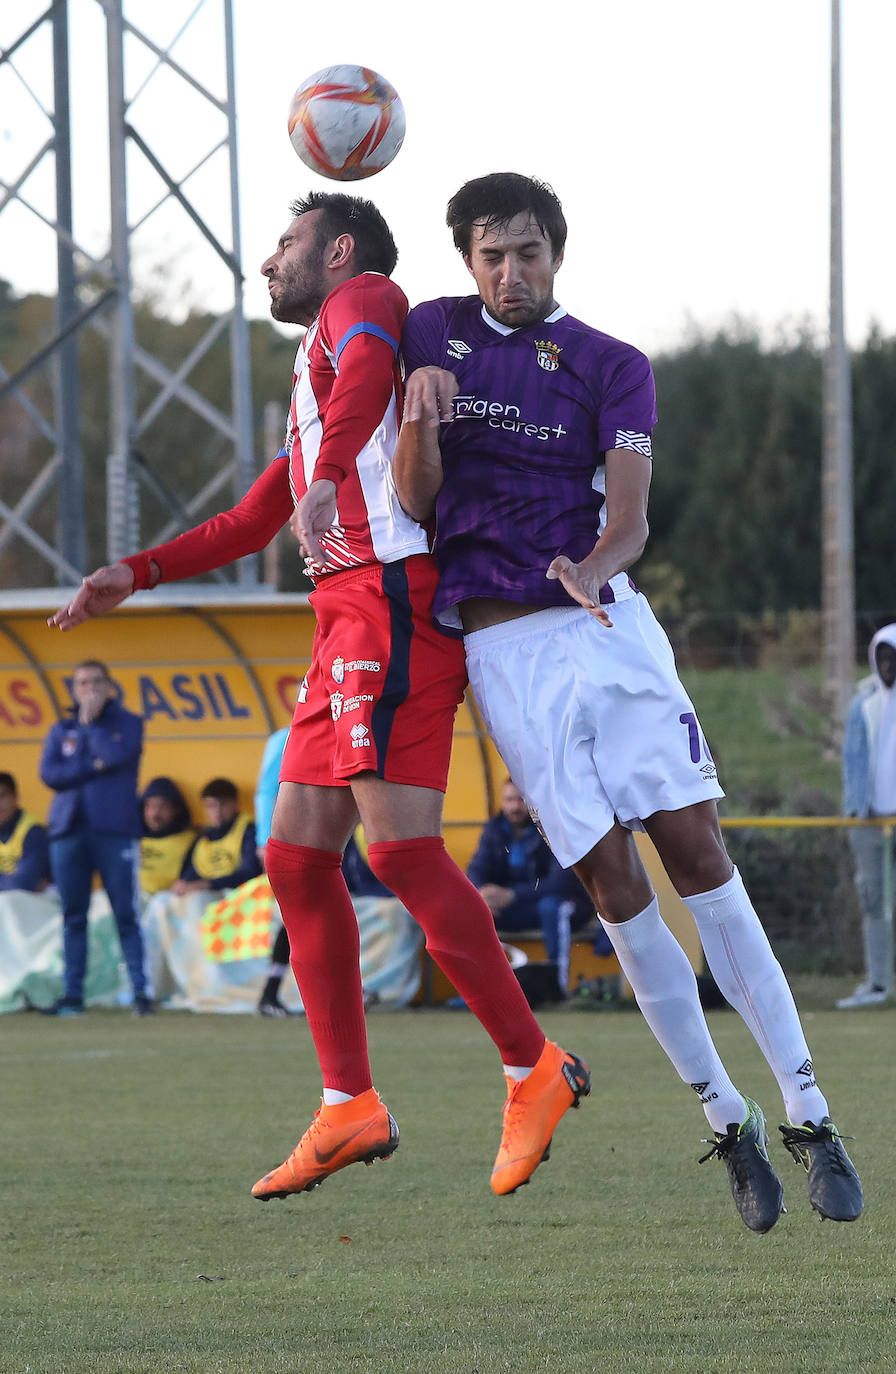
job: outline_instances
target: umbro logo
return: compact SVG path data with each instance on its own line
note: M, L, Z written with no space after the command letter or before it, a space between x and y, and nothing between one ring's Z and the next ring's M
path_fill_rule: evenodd
M461 340L455 339L449 339L447 351L449 355L461 361L464 357L472 352L471 347Z
M799 1085L801 1092L807 1089L817 1086L813 1073L813 1064L811 1059L808 1057L796 1071L797 1074L803 1076L806 1080L803 1084Z
M718 1092L706 1093L709 1086L708 1080L707 1082L689 1084L699 1097L702 1104L718 1099Z

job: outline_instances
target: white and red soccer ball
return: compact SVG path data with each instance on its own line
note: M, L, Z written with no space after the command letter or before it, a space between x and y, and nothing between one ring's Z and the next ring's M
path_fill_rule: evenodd
M303 162L314 171L328 178L340 181L354 181L372 176L388 165L400 149L405 133L405 117L402 103L395 88L382 76L370 68L351 65L339 65L322 69L306 79L296 90L290 107L288 129L293 148Z

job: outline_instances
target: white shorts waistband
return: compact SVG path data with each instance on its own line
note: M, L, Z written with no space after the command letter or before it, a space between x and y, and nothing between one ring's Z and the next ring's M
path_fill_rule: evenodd
M589 612L582 607L576 606L547 608L510 619L463 635L465 647L471 649L524 638L531 634L560 627L589 616Z

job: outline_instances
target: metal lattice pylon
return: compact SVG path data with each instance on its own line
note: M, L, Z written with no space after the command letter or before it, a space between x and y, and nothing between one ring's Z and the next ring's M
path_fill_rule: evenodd
M229 483L239 498L256 476L253 446L248 331L243 309L235 125L232 0L199 0L165 48L125 17L122 0L97 0L105 18L109 116L109 250L103 257L91 255L73 239L69 89L68 0L55 0L0 53L0 74L10 73L24 86L49 123L50 134L19 171L0 185L0 213L15 201L54 231L57 245L57 292L54 336L11 372L0 363L0 403L19 404L55 450L13 508L0 500L0 552L18 536L45 558L59 583L77 581L86 570L83 460L80 446L77 347L80 330L98 329L110 342L109 449L106 478L107 557L111 561L190 526L206 501ZM164 205L176 205L198 231L203 249L224 265L232 290L231 301L174 370L136 342L131 291L131 238ZM199 492L175 493L140 459L140 439L165 407L175 400L186 406L225 441L231 455ZM162 72L212 109L223 129L185 175L173 176L155 150L152 127L137 128L133 103ZM220 19L226 95L219 97L173 51L204 7L215 6ZM226 330L230 334L230 412L222 411L189 384L190 374ZM202 215L186 189L191 177L218 155L227 158L229 197L218 209L222 226ZM16 67L17 57L48 25L52 32L53 106L52 110ZM129 223L129 146L162 183L163 195L133 224ZM27 182L49 155L55 160L55 214L45 214L29 199ZM141 542L139 485L150 487L172 516L164 528ZM53 367L53 413L46 415L22 387L30 376L47 365ZM55 548L29 522L35 511L52 499L57 503ZM150 70L130 91L126 41L154 59ZM138 413L136 377L140 371L158 388L142 414ZM257 560L249 558L236 565L241 583L257 583Z

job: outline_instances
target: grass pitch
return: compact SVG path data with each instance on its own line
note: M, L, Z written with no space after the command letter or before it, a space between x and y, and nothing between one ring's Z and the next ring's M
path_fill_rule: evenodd
M4 1157L0 1217L0 1370L5 1374L318 1374L478 1374L607 1371L789 1374L896 1370L896 1190L893 1182L894 1010L838 1013L824 1009L843 988L815 983L804 1016L820 1077L866 1185L867 1214L852 1226L821 1223L807 1206L804 1177L777 1142L771 1143L790 1210L768 1237L753 1236L738 1220L721 1163L697 1164L706 1125L693 1095L676 1077L637 1012L553 1012L541 1018L549 1034L583 1055L592 1067L595 1092L557 1127L552 1158L517 1195L496 1200L488 1188L504 1088L492 1046L468 1013L425 1011L371 1014L370 1035L378 1087L401 1125L401 1146L391 1161L344 1171L311 1194L262 1205L248 1195L253 1180L288 1153L317 1104L319 1082L305 1023L168 1014L141 1021L113 1011L63 1023L20 1014L0 1022ZM712 1031L735 1079L763 1104L774 1134L780 1104L771 1075L735 1013L712 1014Z

